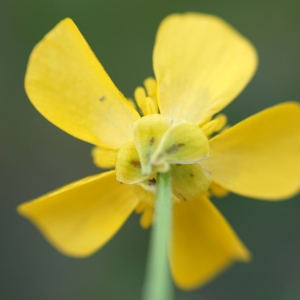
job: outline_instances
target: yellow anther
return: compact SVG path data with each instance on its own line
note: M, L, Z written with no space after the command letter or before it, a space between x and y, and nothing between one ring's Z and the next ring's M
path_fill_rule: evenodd
M158 113L158 109L157 105L156 100L155 100L151 97L146 97L145 104L146 104L145 111L148 114L156 114Z
M142 107L144 102L145 102L146 94L145 89L142 87L137 87L134 92L134 96L138 106L141 108Z
M146 206L146 203L142 201L140 201L136 207L135 210L136 213L142 213Z
M144 80L144 85L146 89L148 96L154 99L156 99L157 87L157 83L155 79L151 77L148 78Z
M222 114L220 114L216 116L215 119L207 123L201 128L207 137L208 136L209 136L216 132L220 131L226 124L227 123L227 119L226 115Z
M155 192L149 191L147 188L146 189L144 184L139 184L137 185L133 185L132 187L137 198L139 199L140 203L145 203L145 205L148 205L153 206L155 201Z
M224 197L228 195L228 191L226 189L214 182L211 182L210 187L210 191L213 196L220 197Z
M158 107L156 99L157 85L157 84L154 78L149 77L144 81L144 85L146 89L146 90L142 87L137 87L134 93L134 96L136 100L138 106L143 114L143 115L156 114L158 113Z
M216 126L215 130L216 132L221 130L227 123L227 116L224 114L220 114L216 116L214 120L218 122L218 124Z
M207 123L201 128L203 132L204 132L206 136L210 136L212 134L216 131L215 128L217 127L218 123L218 121L214 120L212 121L211 121Z
M134 94L136 101L144 116L151 114L156 114L158 111L156 101L152 98L147 96L144 88L140 87L137 87L134 93Z
M152 223L153 219L153 208L150 206L146 206L140 219L140 224L142 228L146 229L150 227Z

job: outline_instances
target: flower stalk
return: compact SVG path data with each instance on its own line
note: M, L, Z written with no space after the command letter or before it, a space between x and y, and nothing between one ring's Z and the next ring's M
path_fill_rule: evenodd
M157 176L157 192L155 206L155 217L151 232L148 258L145 282L143 294L143 300L173 300L173 289L168 260L168 249L171 231L172 217L172 204L171 181L171 173L159 173Z

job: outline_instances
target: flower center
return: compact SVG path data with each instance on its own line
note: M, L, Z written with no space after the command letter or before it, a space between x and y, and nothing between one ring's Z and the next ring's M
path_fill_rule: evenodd
M160 114L151 114L143 117L136 121L133 125L133 138L129 140L121 147L117 157L116 168L117 180L129 184L141 183L145 182L151 186L152 180L156 175L157 172L164 172L173 171L180 165L192 165L208 157L208 140L204 132L200 129L198 125L184 121L174 124L172 120Z
M142 213L141 222L142 227L146 228L151 225L153 217L153 208L155 200L156 188L156 176L157 172L166 172L170 171L172 176L172 195L174 203L184 201L198 199L210 189L209 193L219 197L225 195L227 191L215 183L211 181L211 174L202 167L201 161L208 157L208 140L211 136L224 129L227 119L225 115L221 114L217 116L213 119L209 119L199 125L184 121L175 124L171 119L159 114L159 110L156 97L157 89L156 81L152 78L147 78L144 82L145 88L139 87L136 89L134 95L136 102L128 99L136 110L143 116L133 124L132 138L122 145L119 151L112 151L112 158L109 165L116 163L116 170L117 180L122 183L131 184L137 197L140 201L136 209L136 213ZM103 154L98 148L96 158L96 161L100 160L99 167L107 167L101 159Z

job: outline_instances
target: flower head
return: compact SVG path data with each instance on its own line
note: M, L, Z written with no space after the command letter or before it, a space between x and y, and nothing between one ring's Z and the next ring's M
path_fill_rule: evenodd
M26 91L31 101L38 111L54 124L71 135L95 145L93 152L94 161L99 167L110 168L115 166L115 170L85 178L32 201L20 205L18 211L32 221L52 244L65 254L77 257L88 256L104 245L117 231L133 211L142 212L141 225L146 228L152 224L156 187L156 173L171 171L173 199L173 232L170 241L170 261L173 278L179 287L187 289L196 287L208 281L236 260L249 261L250 254L228 223L208 199L211 194L224 195L229 191L255 199L276 200L285 199L300 191L300 105L294 101L275 106L253 116L230 128L226 128L226 117L222 115L214 116L238 95L255 73L257 62L256 52L250 42L219 18L209 15L188 13L181 15L175 14L166 18L159 27L154 48L153 61L155 77L146 79L143 86L136 89L135 98L141 113L120 93L96 58L73 22L69 19L63 20L34 48L29 61L25 82Z

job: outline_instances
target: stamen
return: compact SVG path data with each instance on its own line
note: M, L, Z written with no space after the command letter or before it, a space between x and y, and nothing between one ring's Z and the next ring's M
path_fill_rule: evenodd
M147 182L149 180L147 180L144 182L133 186L133 190L136 196L139 200L141 202L148 206L154 206L155 196L156 190L156 186L149 186Z
M147 96L146 95L145 89L142 87L137 87L134 92L134 97L139 107L142 109L142 108L144 105L145 100Z
M216 116L214 120L218 121L218 123L215 129L216 132L222 130L223 128L227 123L227 116L224 114L220 114Z
M150 227L153 221L153 206L152 206L148 204L143 201L139 201L138 205L136 206L135 211L138 214L142 213L140 220L140 224L142 228L146 229Z
M209 189L211 193L213 196L221 198L227 196L229 192L226 189L214 182L211 182L210 187Z
M209 137L211 135L215 132L215 128L218 122L214 120L212 121L211 121L207 123L201 128L202 130L205 134L205 135Z
M158 107L156 99L156 92L157 86L156 82L154 78L147 78L144 82L145 88L146 86L146 90L142 87L137 87L134 93L134 96L138 106L140 110L144 116L151 114L157 114L158 112Z
M142 215L140 219L140 224L142 228L146 229L150 227L153 221L153 208L149 206L146 206Z
M146 203L142 201L139 201L138 205L136 206L135 211L137 213L142 213L146 206Z
M209 137L213 134L223 129L227 122L227 118L226 115L222 114L220 114L216 116L215 119L207 123L201 128L207 137Z
M156 80L154 78L150 77L144 80L144 85L146 89L148 96L156 100L157 84Z

